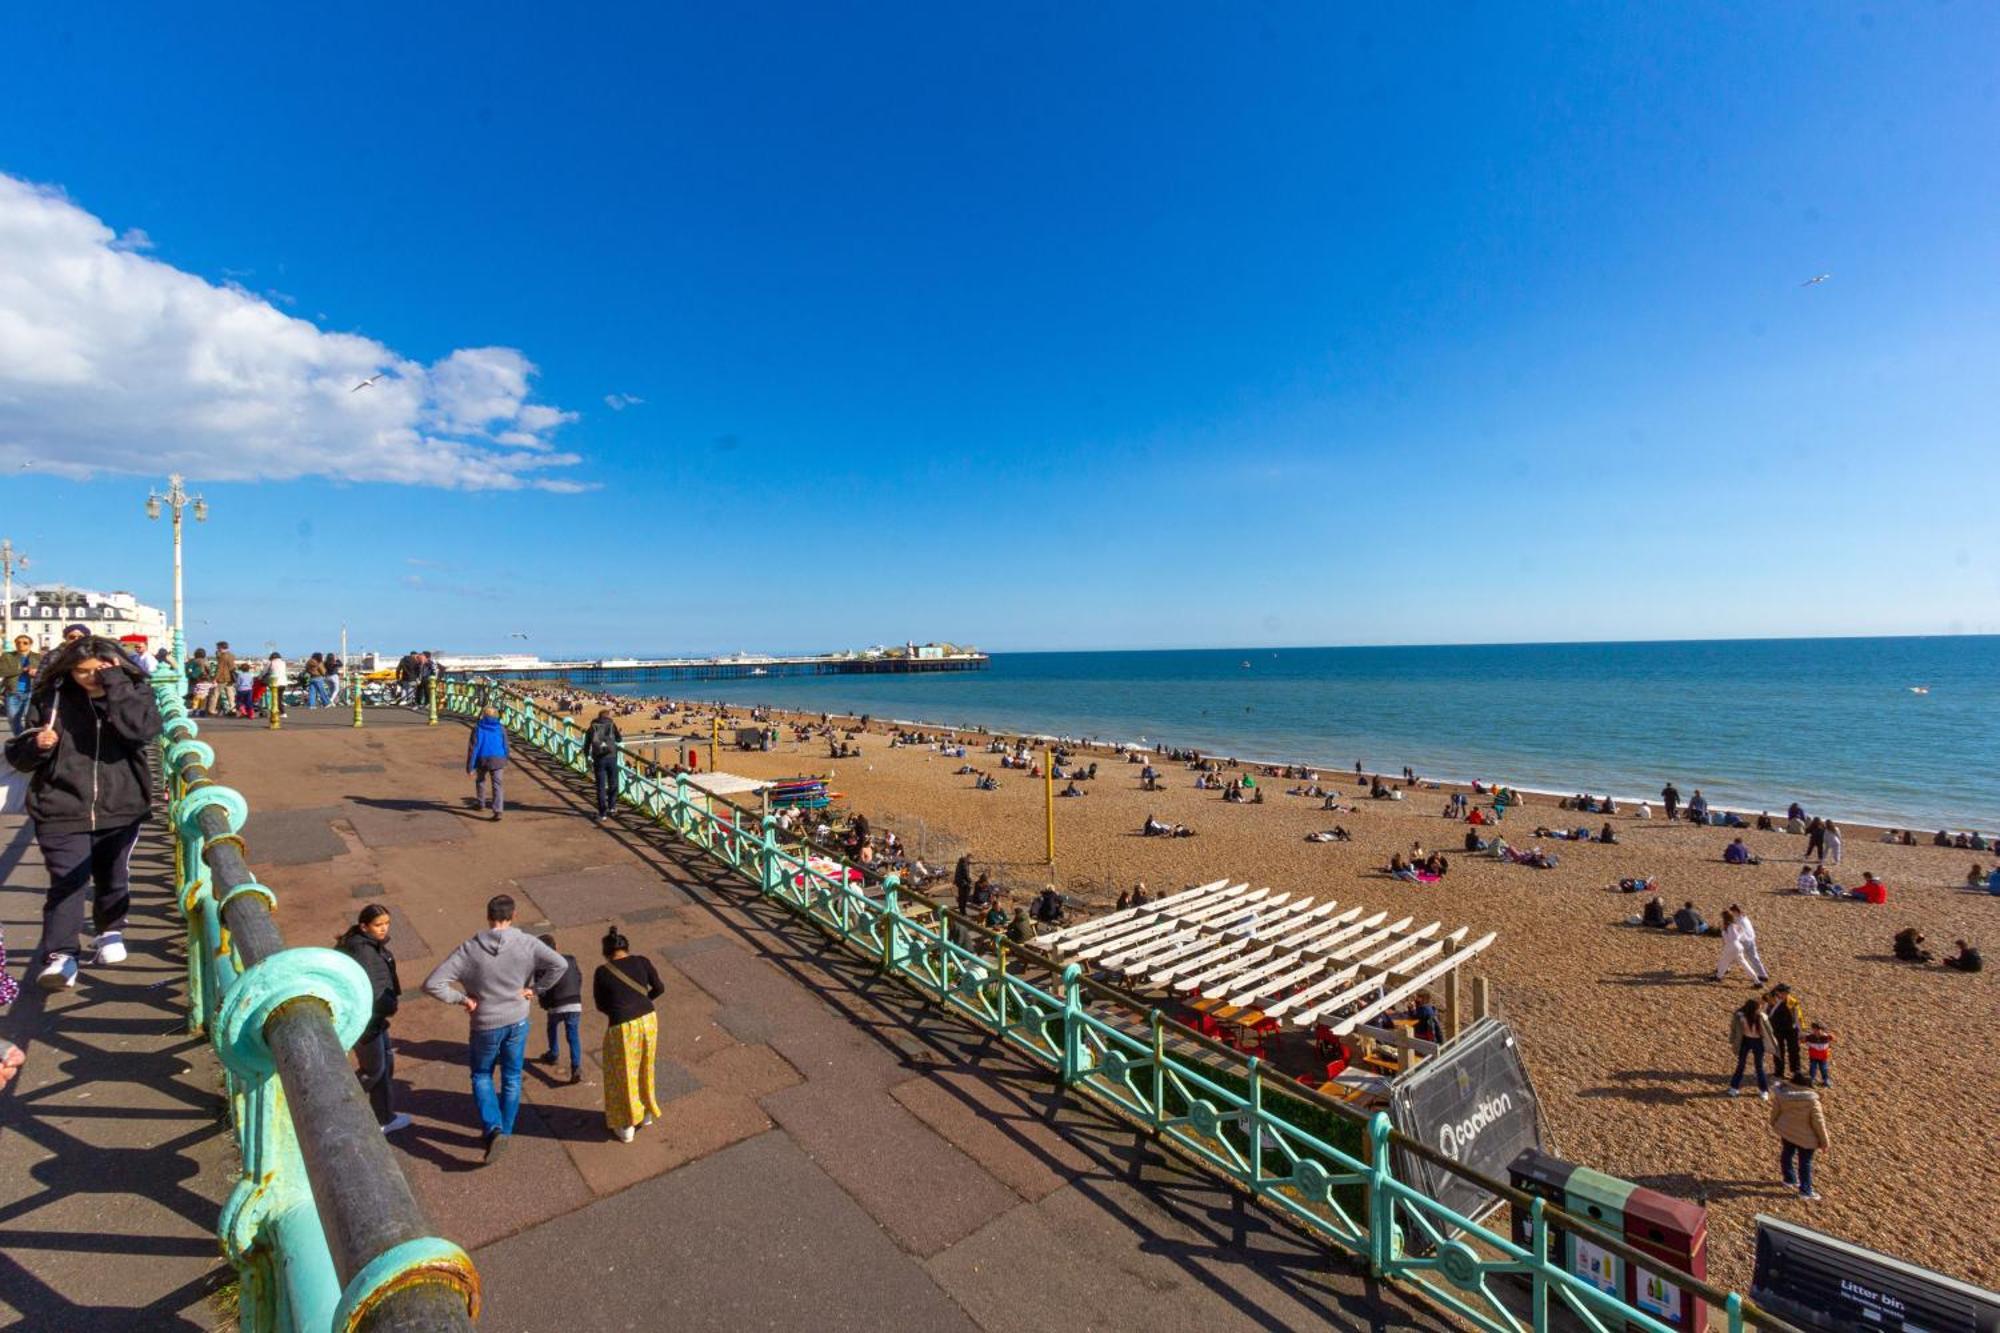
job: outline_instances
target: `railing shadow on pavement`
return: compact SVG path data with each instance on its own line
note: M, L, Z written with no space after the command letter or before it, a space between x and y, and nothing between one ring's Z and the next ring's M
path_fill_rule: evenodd
M832 942L1054 1075L1059 1089L1108 1111L1365 1268L1490 1333L1545 1332L1553 1327L1680 1333L1674 1326L1566 1268L1551 1231L1587 1234L1597 1246L1721 1312L1728 1332L1798 1333L1793 1327L1741 1297L1661 1265L1588 1221L1476 1172L1395 1130L1384 1113L1365 1118L1354 1151L1330 1141L1332 1128L1356 1120L1354 1109L1265 1070L1261 1061L1214 1042L1137 1000L967 921L953 921L948 906L904 893L894 873L874 888L854 866L781 844L773 818L736 807L640 760L618 774L619 801L671 832L712 869L747 880L763 898L810 922ZM583 729L508 685L472 678L442 681L433 709L469 716L491 706L508 731L572 771L589 772ZM1476 1185L1528 1215L1527 1243L1466 1217L1396 1176L1391 1147Z

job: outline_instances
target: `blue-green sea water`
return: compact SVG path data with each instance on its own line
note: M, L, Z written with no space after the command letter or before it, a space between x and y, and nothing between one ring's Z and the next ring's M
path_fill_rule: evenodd
M1921 827L2000 829L2000 635L1533 645L1148 651L996 654L986 672L765 679L623 687L627 690L1047 734L1164 742L1248 758L1397 772L1406 764L1429 778L1502 780L1530 789L1653 797L1670 778L1685 796L1699 786L1715 805L1782 811L1791 800L1845 819Z

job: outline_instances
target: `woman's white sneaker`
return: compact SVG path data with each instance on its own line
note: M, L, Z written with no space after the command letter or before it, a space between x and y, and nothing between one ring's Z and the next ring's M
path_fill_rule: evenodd
M615 1133L620 1142L629 1143L633 1141L635 1132L633 1127L629 1126L618 1129Z
M95 962L99 964L119 964L127 960L127 949L122 938L122 931L108 931L97 936L95 943Z
M51 957L36 980L42 990L51 992L75 987L77 972L77 964L73 955L59 954Z

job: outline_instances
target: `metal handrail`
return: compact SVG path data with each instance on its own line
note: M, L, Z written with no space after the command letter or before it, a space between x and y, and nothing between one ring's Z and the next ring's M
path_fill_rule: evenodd
M1429 1297L1492 1333L1517 1333L1525 1326L1484 1288L1486 1276L1515 1273L1531 1280L1533 1299L1529 1328L1544 1333L1558 1303L1601 1330L1607 1319L1652 1333L1675 1333L1651 1314L1603 1292L1550 1257L1551 1229L1587 1234L1592 1243L1722 1310L1731 1333L1750 1325L1774 1333L1800 1333L1795 1327L1737 1294L1674 1270L1585 1219L1475 1171L1394 1129L1386 1114L1369 1115L1286 1077L1274 1093L1364 1125L1363 1156L1355 1158L1284 1121L1262 1103L1269 1079L1262 1062L1213 1040L1130 995L1006 938L920 894L904 894L892 874L879 900L851 891L843 879L809 870L804 857L779 846L770 816L755 836L730 805L727 819L688 799L688 784L642 773L627 773L620 794L699 849L927 996L1055 1069L1063 1085L1120 1114L1140 1119L1186 1157L1236 1184L1319 1236L1366 1258L1372 1272L1420 1287ZM1393 1175L1390 1149L1406 1151L1529 1212L1531 1240L1525 1248L1463 1216ZM583 766L578 731L528 696L492 681L446 681L445 709L467 713L497 700L508 728L572 767ZM1169 1036L1228 1063L1238 1062L1247 1094L1235 1093L1165 1047ZM1449 1228L1467 1239L1445 1241L1435 1259L1405 1254L1399 1209L1426 1229ZM1086 1012L1086 994L1142 1017L1148 1035L1135 1034ZM1367 1189L1366 1223L1347 1217L1329 1191L1343 1183ZM1008 968L1011 955L1056 978L1046 989L1034 987ZM951 942L954 929L987 942L992 958ZM913 898L931 908L929 924L905 916L899 903ZM1289 1174L1271 1174L1264 1164L1273 1151L1290 1160ZM1153 1093L1139 1096L1133 1080L1150 1068ZM1252 1150L1245 1154L1230 1135L1249 1136ZM1060 1022L1060 1041L1046 1030ZM927 971L933 953L941 970Z
M219 1239L239 1278L238 1319L245 1329L393 1333L470 1330L479 1304L479 1275L462 1248L435 1236L377 1122L346 1055L373 1014L373 991L358 963L334 949L287 946L273 914L277 896L250 873L240 835L249 813L242 795L211 780L214 755L186 710L178 634L173 659L151 678L164 723L160 746L173 839L175 887L187 927L188 1031L207 1035L222 1064L244 1170L219 1219Z

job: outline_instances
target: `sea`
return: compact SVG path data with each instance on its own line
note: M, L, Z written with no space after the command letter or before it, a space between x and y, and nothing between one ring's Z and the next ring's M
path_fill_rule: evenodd
M1018 733L1173 745L1246 759L1398 774L1406 764L1426 779L1501 782L1531 790L1653 799L1668 781L1723 808L1782 813L1791 801L1844 820L1901 827L2000 830L2000 636L1911 637L1380 647L999 653L982 672L804 677L621 686L619 692L750 703Z

